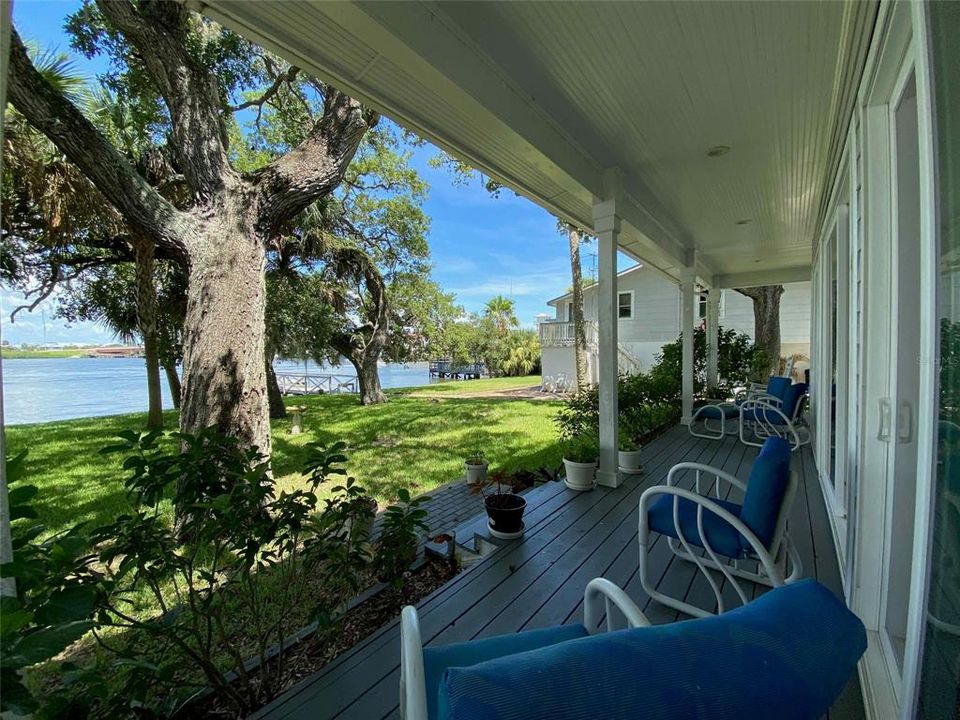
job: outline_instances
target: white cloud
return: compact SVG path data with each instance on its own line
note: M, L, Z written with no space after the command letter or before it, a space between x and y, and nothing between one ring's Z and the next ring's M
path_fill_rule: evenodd
M13 345L29 344L60 343L96 344L114 341L115 337L111 331L97 323L85 321L69 324L61 319L54 318L55 304L55 296L43 301L32 313L25 310L18 312L15 320L11 322L10 315L16 308L27 303L24 294L3 288L0 292L0 327L2 327L2 338Z

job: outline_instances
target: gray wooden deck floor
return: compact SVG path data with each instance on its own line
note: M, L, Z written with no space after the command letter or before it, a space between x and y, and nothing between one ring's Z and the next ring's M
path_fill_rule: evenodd
M679 614L649 599L640 586L637 570L637 505L643 489L663 482L671 465L687 460L712 464L745 479L757 451L731 437L719 442L692 438L684 427L675 427L648 445L644 452L645 476L628 479L620 488L578 493L565 489L561 483L550 483L529 493L524 540L505 545L421 602L418 609L425 643L440 644L582 620L582 592L588 580L601 575L622 586L654 623L674 622ZM304 680L254 717L273 720L344 718L372 719L398 716L399 628L394 620L347 652L317 674ZM815 577L839 595L841 582L827 517L811 453L806 449L794 455L793 464L802 481L788 527L801 556L805 575ZM712 607L715 601L707 583L691 564L676 559L659 538L651 549L651 566L660 573L659 587L702 607ZM859 720L865 717L859 684L855 677L830 712L830 720Z

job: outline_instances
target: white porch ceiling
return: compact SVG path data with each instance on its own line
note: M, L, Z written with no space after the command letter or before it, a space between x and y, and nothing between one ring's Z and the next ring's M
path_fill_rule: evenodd
M843 140L876 9L875 2L676 2L672 3L542 2L359 2L208 0L197 8L364 101L566 219L590 228L592 199L604 195L608 168L617 168L624 196L622 250L675 276L683 264L694 262L707 282L777 282L808 278L813 243ZM708 158L708 148L730 146L723 157Z

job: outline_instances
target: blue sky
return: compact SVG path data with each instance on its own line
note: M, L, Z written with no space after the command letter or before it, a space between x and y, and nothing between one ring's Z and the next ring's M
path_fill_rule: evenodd
M566 237L557 233L555 219L536 205L506 189L493 199L477 180L464 187L453 185L448 171L429 167L428 160L438 152L432 145L416 149L412 163L431 187L424 208L431 220L429 240L434 266L434 278L445 291L456 293L458 302L470 311L480 311L489 298L499 293L514 299L521 325L533 326L536 314L547 310L546 301L564 292L571 282ZM91 323L79 323L71 327L51 319L52 310L48 303L44 312L20 313L15 323L9 323L9 311L20 303L18 294L0 290L0 307L3 313L3 338L14 344L49 342L110 342L111 333ZM63 28L64 19L81 3L61 0L19 0L14 5L14 23L24 40L35 40L44 47L71 50ZM77 66L92 78L104 68L103 63L77 56ZM583 267L587 275L595 265L595 246L584 247ZM621 268L631 263L621 256Z

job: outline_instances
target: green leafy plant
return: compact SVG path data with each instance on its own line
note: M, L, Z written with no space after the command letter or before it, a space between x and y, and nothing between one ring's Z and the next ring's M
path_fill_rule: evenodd
M596 437L593 435L585 433L571 438L564 446L563 455L564 459L574 462L581 463L594 463L598 460L599 452L599 444Z
M485 455L483 451L479 449L477 449L465 459L465 464L476 465L482 465L486 463Z
M3 689L0 695L0 711L21 715L34 713L40 704L24 682L24 673L29 668L54 658L95 627L94 610L100 589L99 576L88 571L88 544L79 526L40 541L47 529L42 525L28 523L37 516L31 504L38 488L23 483L22 476L26 451L7 460L7 472L10 489L8 496L13 552L11 561L0 566L0 573L6 583L15 585L14 594L0 598L0 679ZM44 692L48 699L63 689L59 687L46 687ZM61 670L66 673L74 668L70 663L59 663Z
M123 433L120 442L102 451L125 454L123 465L130 473L126 483L134 503L131 512L94 531L98 564L110 574L107 590L99 596L96 609L99 626L125 632L126 643L116 639L117 633L96 633L99 642L131 676L132 681L142 694L161 685L165 703L177 705L205 684L236 712L244 716L273 696L289 681L290 671L282 652L268 664L269 649L310 618L319 622L321 632L329 629L342 602L358 591L370 559L366 521L373 512L364 492L350 477L321 503L316 489L330 478L346 475L344 443L311 446L302 490L277 492L267 459L256 449L243 449L235 440L208 429L196 434L171 433L174 443L162 442L162 433ZM137 601L146 595L162 611L160 618L138 616ZM166 497L181 509L175 526L161 510ZM224 618L228 615L246 618L244 633L237 633ZM258 658L261 671L254 677L245 661Z
M430 532L426 522L427 510L421 506L426 501L426 497L411 498L410 492L402 487L398 492L398 503L390 506L385 510L380 534L377 541L374 559L374 568L380 581L389 582L395 589L402 589L406 580L406 574L416 557L421 535Z

